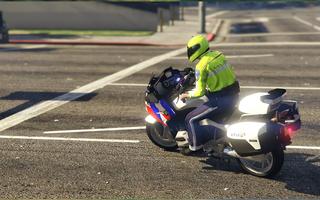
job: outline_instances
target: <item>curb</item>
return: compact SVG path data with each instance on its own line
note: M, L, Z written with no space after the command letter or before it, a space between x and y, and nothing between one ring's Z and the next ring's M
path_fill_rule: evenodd
M211 32L212 33L207 34L207 39L209 42L213 41L216 37L218 33L218 32L220 29L223 22L221 19L218 19L218 20L215 26Z
M57 45L86 45L105 46L113 46L111 45L118 46L182 46L185 44L164 44L156 43L136 42L116 42L96 41L64 41L44 40L23 40L11 39L10 41L9 39L9 44L38 44Z
M208 33L206 37L209 42L211 42L215 39L216 35L215 33L209 33L209 35Z

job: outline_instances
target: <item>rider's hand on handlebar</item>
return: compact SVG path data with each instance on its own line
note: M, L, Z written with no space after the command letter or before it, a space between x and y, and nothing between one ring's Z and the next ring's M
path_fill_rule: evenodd
M183 93L179 95L179 99L181 99L184 103L188 97L189 99L189 94L187 93Z

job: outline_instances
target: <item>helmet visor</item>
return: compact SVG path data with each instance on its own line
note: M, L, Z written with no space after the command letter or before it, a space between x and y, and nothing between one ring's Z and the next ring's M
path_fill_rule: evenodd
M187 53L189 60L190 58L196 51L200 49L200 44L197 44L191 47L188 47L187 49Z

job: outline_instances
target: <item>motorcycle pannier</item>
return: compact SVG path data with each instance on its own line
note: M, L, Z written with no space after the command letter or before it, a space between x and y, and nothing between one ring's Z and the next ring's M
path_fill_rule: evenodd
M228 141L236 152L241 156L247 156L265 153L272 151L278 144L278 139L277 134L279 134L281 128L284 128L279 124L271 122L266 123L262 122L240 122L227 127L227 137Z

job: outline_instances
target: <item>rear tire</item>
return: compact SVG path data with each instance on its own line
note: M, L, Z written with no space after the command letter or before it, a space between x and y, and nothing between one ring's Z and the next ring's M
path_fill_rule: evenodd
M248 173L255 176L269 178L275 176L281 169L283 164L284 158L284 152L282 148L278 146L278 148L269 153L260 155L247 157L239 158L238 161L242 169ZM255 165L259 165L257 164L261 163L261 166L265 165L265 167L260 167L262 168L255 167Z
M154 144L163 149L170 151L176 150L177 148L177 144L168 127L164 127L164 126L157 122L153 124L151 124L147 123L146 128L147 135L152 142Z

